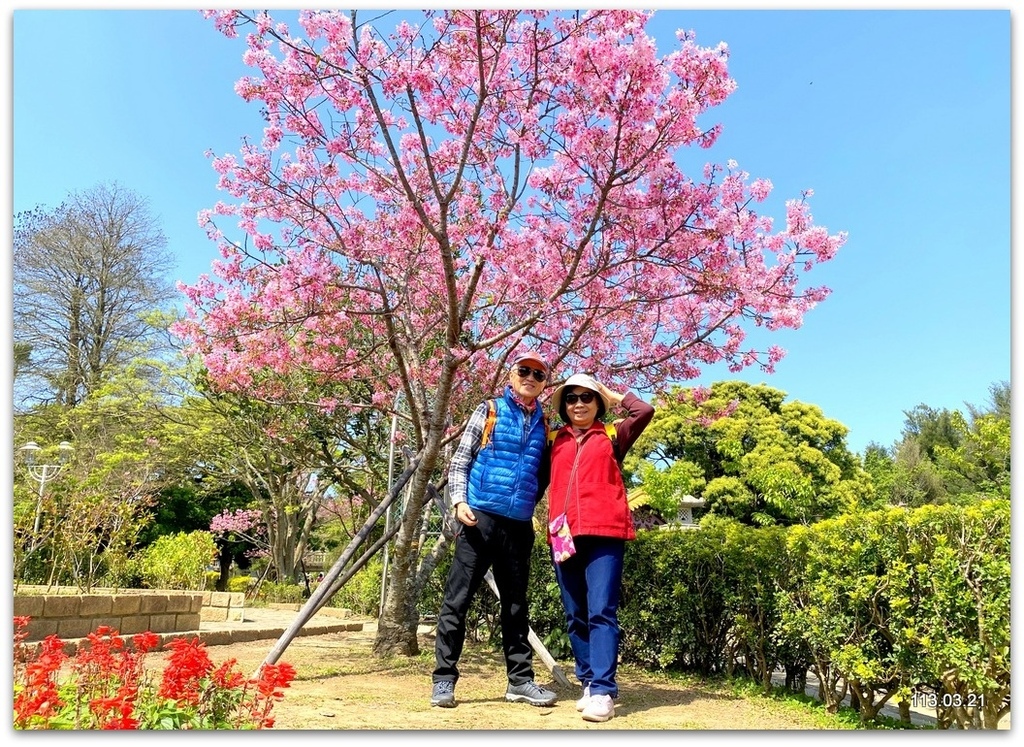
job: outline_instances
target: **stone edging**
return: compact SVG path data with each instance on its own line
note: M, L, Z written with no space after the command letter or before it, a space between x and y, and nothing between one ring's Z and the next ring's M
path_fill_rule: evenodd
M118 590L96 589L86 594L70 588L20 587L14 596L13 616L29 616L26 642L40 641L51 634L65 640L83 638L101 626L106 626L126 637L143 632L174 633L199 630L201 621L220 622L242 621L244 614L244 594L240 592L181 591L163 590Z

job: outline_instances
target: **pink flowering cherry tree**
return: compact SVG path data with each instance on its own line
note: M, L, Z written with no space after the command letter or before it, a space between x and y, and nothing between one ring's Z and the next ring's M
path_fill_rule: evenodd
M176 328L207 367L213 385L282 403L314 399L323 384L370 381L373 396L357 402L323 400L323 409L371 407L386 415L402 399L414 464L375 645L377 653L416 653L419 537L423 500L444 464L445 448L472 407L505 383L510 355L525 347L539 349L553 364L555 383L576 371L590 371L616 387L648 392L697 376L703 366L724 361L734 372L755 364L770 373L784 351L744 346L750 327L794 328L829 289L802 285L803 274L833 257L846 238L814 224L805 194L788 202L782 226L755 210L771 193L770 181L750 178L735 162L708 163L699 175L684 174L679 157L686 148L712 148L720 128L701 124L708 111L732 94L727 46L700 47L691 32L677 32L678 47L662 56L645 29L652 14L639 11L434 10L385 34L352 13L300 11L295 30L263 13L209 12L212 21L228 38L247 33L244 60L255 72L235 85L238 95L261 106L267 121L259 142L244 142L240 153L212 157L227 199L199 218L224 259L186 291L191 315Z
M268 521L263 511L254 509L226 509L212 518L209 529L213 535L218 551L218 561L220 573L216 587L216 591L228 591L227 584L230 577L230 567L239 557L250 560L254 558L269 555L273 545L268 541L268 527L274 527L273 521Z

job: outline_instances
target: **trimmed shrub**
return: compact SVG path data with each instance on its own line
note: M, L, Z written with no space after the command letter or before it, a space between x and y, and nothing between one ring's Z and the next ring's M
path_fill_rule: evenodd
M150 588L204 591L206 583L206 568L218 552L211 532L199 530L188 533L161 536L142 552L142 577L145 584Z

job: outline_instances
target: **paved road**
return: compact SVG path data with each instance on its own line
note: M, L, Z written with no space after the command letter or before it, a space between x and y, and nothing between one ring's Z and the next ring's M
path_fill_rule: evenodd
M175 634L180 637L197 635L206 645L219 645L256 640L279 639L297 618L299 605L275 605L266 607L244 608L242 620L217 622L202 621L198 631L191 631ZM324 608L317 613L299 629L296 636L319 635L337 632L362 630L364 626L375 622L354 617L346 610Z

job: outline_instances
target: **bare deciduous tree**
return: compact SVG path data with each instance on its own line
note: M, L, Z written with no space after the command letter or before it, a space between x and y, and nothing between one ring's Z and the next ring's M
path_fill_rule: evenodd
M73 406L98 387L107 375L141 352L151 352L158 341L154 329L143 317L174 297L174 288L166 277L174 262L166 247L167 242L145 200L115 184L101 184L83 192L71 194L57 209L41 207L16 215L14 240L13 291L14 344L20 349L30 351L23 356L15 403L42 402Z

